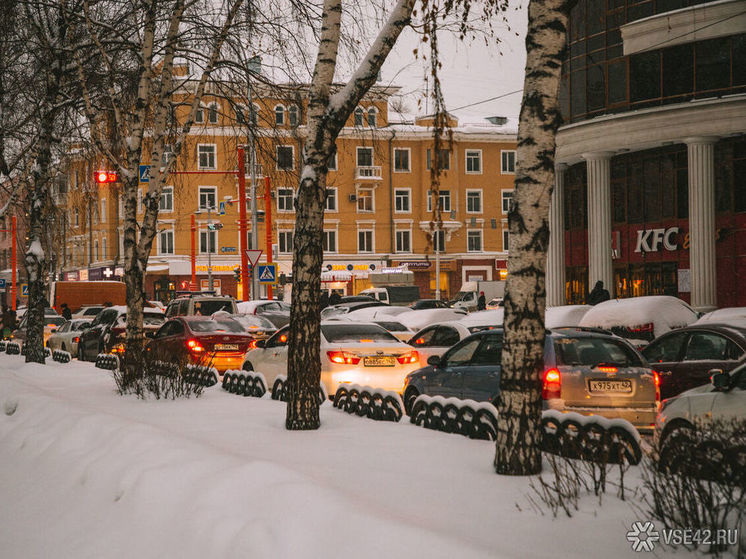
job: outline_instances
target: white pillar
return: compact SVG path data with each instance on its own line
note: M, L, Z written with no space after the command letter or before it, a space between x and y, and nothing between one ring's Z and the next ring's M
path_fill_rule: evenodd
M615 297L615 290L612 261L612 247L610 165L610 159L613 154L609 152L599 152L583 154L587 167L588 198L587 203L588 227L588 251L589 255L588 280L588 292L592 290L598 280L603 282L604 288L608 290L612 298Z
M717 308L715 229L715 190L714 145L717 141L717 137L692 137L684 140L688 148L688 181L691 295L691 306L697 310L705 312Z
M555 306L564 305L566 301L565 292L564 208L564 176L567 165L559 162L555 167L555 185L551 198L549 214L549 225L550 233L547 259L546 278L547 306Z

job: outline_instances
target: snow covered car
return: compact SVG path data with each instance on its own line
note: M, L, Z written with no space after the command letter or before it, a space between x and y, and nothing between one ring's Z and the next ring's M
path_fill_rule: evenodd
M463 309L445 308L414 310L398 316L397 319L415 332L429 325L441 322L458 320L466 316L467 311Z
M127 307L122 305L109 307L101 311L92 322L90 327L81 332L78 348L78 360L95 361L99 353L115 351L122 351L125 333ZM160 309L150 308L143 308L144 318L143 326L145 332L157 330L166 320L164 313Z
M669 296L644 296L632 298L605 301L592 307L580 321L580 326L606 329L627 340L638 348L642 348L659 336L669 331L689 325L698 320L698 314L685 302L675 297Z
M610 419L625 418L643 433L653 430L659 398L657 377L637 351L624 340L616 336L582 329L562 328L548 332L545 338L543 392L544 408L565 412L576 412L582 415L599 415ZM501 362L503 331L498 329L480 331L464 339L439 357L429 357L428 366L407 375L404 388L404 404L408 412L419 394L495 402L500 392Z
M746 328L746 307L729 307L725 308L719 309L703 314L694 324L697 325L706 325L715 323L724 324Z
M52 330L46 344L51 350L57 349L69 352L72 357L76 357L80 336L84 329L90 327L91 319L73 319L66 322L59 327Z
M416 333L407 343L416 348L420 356L421 365L424 367L431 356L440 356L451 347L472 333L467 327L458 321L446 321L428 326Z
M554 307L547 307L545 313L545 327L549 329L553 328L570 327L578 327L581 320L592 306L586 305L563 305ZM496 309L473 312L461 319L460 322L465 326L473 333L481 330L495 328L501 328L504 320L504 308L500 307Z
M106 307L103 305L89 305L85 306L82 306L79 310L72 314L72 319L85 319L89 321L89 322L93 320L98 313Z
M320 350L321 360L321 380L330 396L334 395L339 385L345 383L365 385L385 390L400 391L404 377L419 366L418 352L410 346L400 341L382 327L375 324L340 321L322 321ZM288 339L289 327L284 327L266 341L259 341L256 348L246 353L243 370L262 372L270 387L279 375L287 375Z

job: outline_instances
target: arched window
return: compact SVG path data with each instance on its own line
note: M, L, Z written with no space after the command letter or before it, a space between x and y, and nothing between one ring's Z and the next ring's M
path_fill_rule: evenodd
M297 105L291 105L288 109L288 116L289 124L292 128L298 126L299 122L299 110Z
M363 126L364 114L362 107L357 107L354 112L354 125L357 126Z
M204 123L204 109L200 107L200 108L197 109L195 116L195 123Z
M285 124L285 108L281 105L277 105L275 108L275 124L279 126Z
M215 103L211 103L208 108L208 119L209 123L214 124L218 124L218 105Z
M96 238L96 240L94 240L94 261L99 261L99 242Z
M375 107L370 107L367 112L367 116L368 124L371 127L376 127L377 125L377 115Z

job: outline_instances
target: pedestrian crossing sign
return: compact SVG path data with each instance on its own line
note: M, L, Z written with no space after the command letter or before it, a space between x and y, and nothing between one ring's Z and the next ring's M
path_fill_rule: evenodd
M265 265L257 265L257 271L260 284L275 284L277 281L277 273L276 264L267 264Z

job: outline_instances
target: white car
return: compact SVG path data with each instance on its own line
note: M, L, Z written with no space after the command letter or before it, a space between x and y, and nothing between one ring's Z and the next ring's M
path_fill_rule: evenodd
M71 316L74 319L86 319L92 321L98 313L106 307L103 305L90 305L86 306L83 306Z
M494 310L500 308L504 306L503 299L503 297L497 297L490 300L490 301L486 303L486 310Z
M376 306L372 307L367 307L351 311L343 316L352 321L359 321L364 322L378 320L387 320L396 317L404 313L412 312L411 308L396 306Z
M746 307L730 307L714 310L703 315L694 323L698 325L704 325L718 323L741 327L746 327Z
M397 320L401 322L412 330L417 331L429 325L440 322L459 320L467 315L467 311L463 309L447 308L435 308L431 309L412 310L397 316Z
M60 350L69 352L72 357L76 357L78 344L80 335L84 328L89 327L93 318L84 319L75 319L69 320L57 328L52 330L47 342L47 346L52 350Z
M547 307L545 313L545 327L548 329L566 327L577 327L584 316L592 307L588 305L562 305L564 306ZM503 324L504 314L504 307L498 309L473 312L459 321L472 332L476 332L482 330L492 328L501 328Z
M419 355L412 347L400 341L383 328L375 324L340 321L322 321L320 350L321 362L321 380L330 396L334 395L340 384L349 383L400 392L407 374L420 367ZM284 327L267 340L258 342L257 347L247 352L242 369L261 372L271 387L278 375L287 375L288 327Z
M465 325L458 321L448 321L430 325L419 331L407 342L418 351L422 368L426 366L428 358L434 355L440 356L451 347L472 333Z

